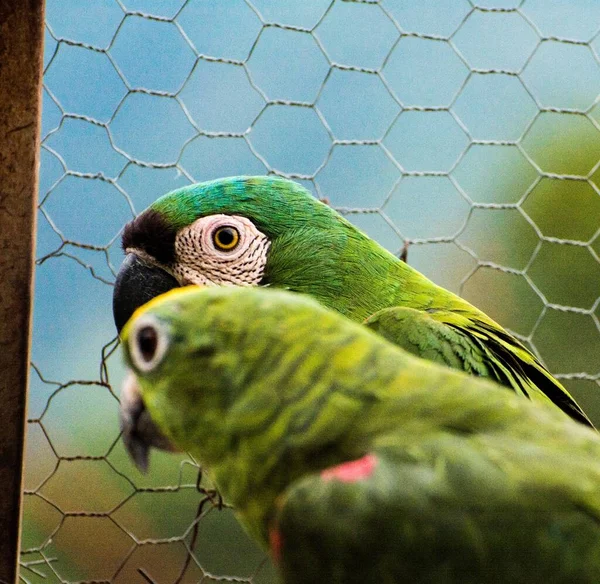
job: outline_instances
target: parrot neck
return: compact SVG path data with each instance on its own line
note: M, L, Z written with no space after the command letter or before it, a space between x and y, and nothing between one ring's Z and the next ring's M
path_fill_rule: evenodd
M253 439L240 443L238 452L226 454L215 465L209 466L209 473L228 504L233 505L237 516L248 532L267 549L268 545L268 528L275 512L277 498L295 481L313 472L334 466L347 460L341 451L334 452L327 449L318 449L313 452L304 452L300 449L294 449L293 453L280 449L274 449L266 453L261 451Z
M309 247L306 239L291 235L285 242L273 244L263 283L310 295L326 306L335 310L355 321L361 322L379 310L393 306L404 306L420 309L431 308L457 298L454 294L436 285L420 273L354 228L354 227L312 234ZM312 252L307 255L306 247Z

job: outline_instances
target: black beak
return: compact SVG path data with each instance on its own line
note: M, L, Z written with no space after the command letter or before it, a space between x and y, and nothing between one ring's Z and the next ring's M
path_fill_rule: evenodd
M179 286L177 280L161 268L147 263L134 253L129 253L125 258L117 275L113 295L113 312L115 324L119 334L123 327L135 311L138 308L153 298L174 288Z
M136 378L133 374L129 373L125 381L121 396L120 423L124 443L128 452L138 469L142 472L146 472L148 467L150 449L153 447L158 449L172 451L177 451L166 437L162 434L152 420L147 410L140 394Z

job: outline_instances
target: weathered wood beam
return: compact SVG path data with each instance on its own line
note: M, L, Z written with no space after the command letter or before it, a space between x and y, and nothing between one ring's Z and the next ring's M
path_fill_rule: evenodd
M44 0L0 0L0 484L0 582L14 584L18 579L22 490L22 473L25 436L27 393L29 373L36 206L38 183L43 45Z

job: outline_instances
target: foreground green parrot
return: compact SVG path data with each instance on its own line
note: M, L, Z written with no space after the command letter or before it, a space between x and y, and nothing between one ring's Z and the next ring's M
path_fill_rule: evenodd
M163 196L124 228L122 244L127 255L116 281L113 300L115 320L119 331L135 309L157 295L180 285L253 285L277 287L311 295L325 305L356 321L363 322L384 337L418 356L478 375L491 378L524 396L554 404L576 420L591 425L587 416L567 391L522 344L490 318L463 299L436 285L390 253L297 183L276 177L235 177L185 187Z
M249 532L265 547L269 546L286 584L378 584L382 583L445 584L598 584L600 580L600 435L554 409L523 399L495 384L415 357L365 328L322 306L309 297L284 291L231 287L186 287L163 295L139 309L123 331L125 358L132 372L123 391L121 421L125 443L137 462L144 462L150 445L167 442L196 456ZM148 417L157 426L149 433Z

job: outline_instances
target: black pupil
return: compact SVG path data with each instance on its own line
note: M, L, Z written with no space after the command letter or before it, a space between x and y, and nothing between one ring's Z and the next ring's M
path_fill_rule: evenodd
M148 326L141 329L138 334L138 344L140 352L145 361L151 361L156 351L158 340L156 330L152 327Z
M228 227L220 229L217 234L218 243L224 246L228 246L232 244L235 240L236 235L233 229Z

